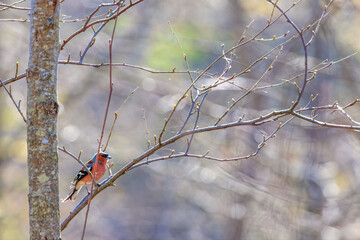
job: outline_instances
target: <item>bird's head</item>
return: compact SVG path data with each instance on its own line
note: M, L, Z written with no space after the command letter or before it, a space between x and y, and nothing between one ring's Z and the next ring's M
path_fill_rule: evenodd
M107 160L111 159L111 156L108 154L104 152L101 152L100 150L99 155L98 161L104 162L102 161L106 160L107 163ZM97 153L95 153L92 159L92 162L95 163L96 159Z

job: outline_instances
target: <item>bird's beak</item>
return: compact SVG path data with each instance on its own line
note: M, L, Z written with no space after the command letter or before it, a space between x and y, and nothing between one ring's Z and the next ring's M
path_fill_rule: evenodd
M105 158L107 159L111 159L111 156L109 155Z

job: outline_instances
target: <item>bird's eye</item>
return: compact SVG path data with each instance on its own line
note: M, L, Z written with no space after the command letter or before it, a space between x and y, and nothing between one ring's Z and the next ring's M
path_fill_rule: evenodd
M101 156L105 158L109 155L106 154L102 154Z

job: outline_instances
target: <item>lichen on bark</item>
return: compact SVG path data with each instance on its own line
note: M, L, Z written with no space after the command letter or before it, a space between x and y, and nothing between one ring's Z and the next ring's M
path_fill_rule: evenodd
M57 94L57 63L59 52L59 7L56 0L51 1L47 0L32 0L31 7L30 22L30 47L29 60L27 72L27 125L29 192L28 198L29 202L30 239L60 239L59 189L57 143L57 115L58 111Z

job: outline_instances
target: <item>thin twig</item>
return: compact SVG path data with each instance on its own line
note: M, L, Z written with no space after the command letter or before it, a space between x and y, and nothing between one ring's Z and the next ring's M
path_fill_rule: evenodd
M114 67L125 67L132 68L144 71L150 73L170 74L188 74L188 71L177 71L173 69L168 71L165 71L157 70L145 67L124 63L112 63L113 68ZM92 67L97 68L108 66L111 65L108 63L99 63L95 64L91 63L81 63L78 61L59 60L59 64L64 64L84 66ZM195 70L194 71L190 71L190 73L200 74L203 71ZM205 75L214 77L217 74L208 73L208 72Z
M16 107L18 111L23 119L24 122L27 123L26 119L17 103L15 101L12 95L6 87L1 79L0 80L1 86L3 86L5 90Z
M16 2L15 2L11 4L6 4L0 3L0 6L5 8L0 9L0 12L8 9L24 10L31 10L30 8L18 7L14 6L20 3L25 2L25 0L21 0Z
M210 153L209 152L208 150L205 154L193 154L187 153L173 154L166 156L159 157L140 162L136 164L128 170L133 170L133 169L143 165L147 165L147 164L165 160L179 158L195 158L204 159L221 162L230 162L243 160L251 158L257 155L263 147L267 145L266 143L271 139L275 137L276 133L283 127L292 120L295 118L293 117L290 118L282 124L281 122L278 126L269 136L262 138L264 139L260 142L255 151L247 155L229 158L221 158L207 155Z
M296 108L296 107L299 103L302 97L306 87L308 80L307 82L308 66L308 55L307 46L303 35L303 31L299 29L295 23L290 18L285 11L284 11L275 3L271 0L269 0L267 1L274 5L287 20L289 23L295 30L298 34L301 40L301 42L304 52L304 77L303 84L296 100L292 103L292 107L291 108L292 110Z
M107 147L111 137L113 129L117 119L119 113L122 108L126 103L139 87L136 87L128 96L120 106L118 110L114 114L114 120L108 136L106 144L104 148L104 151L106 151Z
M225 52L217 58L209 65L196 77L185 91L183 95L174 106L173 110L170 112L169 116L165 120L165 122L162 130L159 136L159 137L158 141L161 146L162 137L165 132L166 128L176 109L179 104L185 97L190 90L190 89L194 87L196 82L207 72L220 60L225 56L233 51L255 39L256 37L262 33L269 27L274 23L284 14L297 4L297 3L301 1L302 0L299 0L299 1L295 3L285 11L277 18L272 22L267 24L267 26L266 26L262 29L251 39L242 43L238 44L227 51Z
M105 7L114 6L119 4L123 1L119 1L115 3L104 3L98 6L89 16L88 20L84 23L83 27L71 34L67 39L63 40L63 42L60 48L60 50L62 50L68 42L76 36L90 28L95 25L101 23L107 23L112 20L116 18L120 15L125 12L132 7L144 1L145 0L139 0L131 4L120 11L117 12L117 14L107 18L94 21L90 23L90 21L93 16L100 8Z
M183 124L177 133L178 134L180 134L186 125L188 121L193 113L194 106L196 105L196 102L199 96L200 96L199 91L197 91L197 96L196 94L194 101L193 99L192 104L189 110L189 113L188 113L186 118Z
M197 125L200 115L201 106L202 106L205 99L208 93L208 91L203 97L200 103L199 104L195 103L196 105L196 113L197 113L194 125L193 130L197 128L198 127ZM185 153L186 155L189 151L194 135L195 134L192 134L188 143L187 149L186 149ZM197 96L199 96L198 94Z
M104 116L104 119L102 127L101 134L98 147L96 158L93 168L95 174L96 174L98 165L98 158L104 133L108 112L112 94L113 89L112 72L112 48L116 27L117 23L118 15L116 15L115 21L111 38L109 41L109 60L110 64L109 75L109 94L106 109ZM86 226L91 202L93 190L95 184L92 182L87 207L84 223L81 240L83 240L85 235ZM120 8L120 6L119 5L118 8L118 12Z
M264 78L273 68L274 63L276 62L281 53L283 49L283 47L281 47L278 52L274 59L272 61L270 65L265 71L262 75L253 85L250 89L239 98L236 100L232 102L232 103L223 114L223 115L218 118L214 125L217 125L230 111L234 106L251 93L258 85Z
M151 145L151 142L149 138L149 133L148 126L146 118L145 110L143 109L142 108L143 114L143 118L145 127L145 131L147 142L147 149L149 149Z
M85 49L82 53L82 54L79 60L79 63L82 63L85 56L88 50L94 45L96 38L96 37L98 34L104 27L107 23L108 22L104 22L96 31L94 31L93 35ZM107 17L110 17L118 11L116 10L114 10L109 13Z
M289 109L285 109L283 110L273 111L266 114L253 119L241 121L232 122L225 124L200 128L183 132L172 137L159 143L152 147L136 158L131 161L122 168L112 176L102 182L100 188L93 190L92 198L108 187L113 185L118 178L123 175L135 165L153 154L160 149L181 139L189 135L215 131L223 129L231 128L241 126L255 126L267 123L268 122L272 122L280 118L290 115L300 118L312 123L327 127L334 128L345 129L360 130L360 126L327 123L316 120L302 115ZM91 195L87 195L76 207L63 222L61 225L61 230L65 229L69 222L87 205L87 201L90 196Z
M332 4L333 0L330 0L326 6L325 6L322 14L314 31L312 31L312 35L310 39L306 44L306 46L309 46L314 39L320 27L321 22L324 17L326 14L328 7Z
M170 20L168 23L172 32L172 33L174 36L183 54L184 60L186 66L187 72L192 83L193 81L194 83L194 80L191 74L190 68L187 60L187 56L183 48L181 43L176 34L170 22ZM194 87L195 89L195 86Z
M61 149L61 147L58 147L58 151L59 150L67 154L77 161L90 175L93 181L95 182L94 176L93 175L86 165L80 160L81 150L80 152L78 157L77 157L66 149L64 145Z

